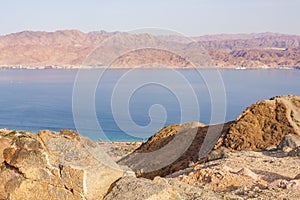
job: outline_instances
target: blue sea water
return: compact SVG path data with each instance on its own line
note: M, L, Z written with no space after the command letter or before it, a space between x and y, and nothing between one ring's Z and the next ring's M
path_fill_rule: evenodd
M212 111L217 113L211 99L211 88L221 88L227 98L222 98L215 101L225 105L226 112L223 121L233 120L249 105L259 100L268 99L274 96L292 94L300 96L300 70L281 70L273 69L251 70L218 70L219 77L211 77L209 88L206 79L196 70L181 69L176 71L186 79L196 96L198 107L196 108L187 90L180 81L170 79L167 86L156 82L135 86L135 91L130 91L134 84L140 83L144 76L167 78L161 75L169 70L149 69L139 69L128 79L121 80L127 75L129 70L121 69L109 69L103 73L93 92L95 100L86 104L94 105L97 121L101 130L89 126L89 116L82 115L81 122L87 126L79 132L95 140L102 139L104 134L110 141L139 141L150 136L162 127L171 124L185 122L186 118L182 119L182 112L193 115L199 108L199 121L209 124L220 122L212 120ZM42 129L47 129L58 131L64 128L76 130L77 126L74 121L74 98L74 84L77 80L78 70L18 70L0 70L0 128L5 128L37 132ZM133 122L139 127L144 127L154 122L154 128L147 131L127 134ZM179 96L184 96L192 102L182 106ZM114 106L112 102L113 97L118 97ZM112 109L116 108L117 114L113 116ZM100 73L96 70L86 69L93 73ZM116 95L116 91L125 94ZM128 111L130 118L124 115ZM75 112L81 114L79 108ZM116 90L120 85L122 90ZM123 96L131 98L118 98ZM205 74L210 70L205 69ZM152 109L155 104L157 109ZM121 130L127 125L126 130ZM221 80L223 84L218 86ZM153 114L149 115L150 109ZM160 107L164 108L162 113ZM83 114L87 110L82 110Z

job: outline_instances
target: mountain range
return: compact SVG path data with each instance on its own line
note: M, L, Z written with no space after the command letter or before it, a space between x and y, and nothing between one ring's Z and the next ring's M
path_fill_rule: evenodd
M145 34L134 34L118 32L107 32L103 31L86 33L76 30L64 30L55 32L27 31L0 36L0 65L5 67L12 66L29 66L33 67L44 66L71 66L90 65L94 66L109 65L113 67L123 67L142 66L146 67L155 65L159 67L176 67L185 68L193 65L201 67L210 67L215 66L221 68L261 68L292 67L300 65L300 36L271 33L249 34L230 34L208 35L196 37L183 37L171 35L165 36Z

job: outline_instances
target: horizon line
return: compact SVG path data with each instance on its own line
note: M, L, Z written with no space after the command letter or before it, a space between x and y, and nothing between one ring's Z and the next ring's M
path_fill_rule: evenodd
M80 32L85 34L98 33L111 33L109 34L118 33L127 33L131 31L111 31L101 30L85 31L77 29L57 29L52 31L46 30L32 30L26 29L28 30L25 30L14 32L4 34L0 34L0 37L27 32L40 33L52 33L68 31L75 31ZM194 35L186 36L188 35L181 34L184 35L186 37L192 37L190 38L196 37L215 36L237 35L253 35L268 34L272 34L286 36L296 36L300 37L300 35L296 34L283 33L279 32L266 31L264 32L254 32L248 33L244 32L232 33L217 33ZM151 33L147 33L150 34L151 36Z

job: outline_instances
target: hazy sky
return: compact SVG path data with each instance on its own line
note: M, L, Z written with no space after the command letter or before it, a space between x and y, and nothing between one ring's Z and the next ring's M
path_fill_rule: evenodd
M27 30L31 30L52 31L66 29L77 29L85 32L102 30L111 31L126 31L139 28L148 27L154 27L170 29L180 32L186 35L197 35L227 33L277 32L281 33L296 34L300 35L300 27L299 23L300 15L300 0L146 0L109 0L105 1L99 0L0 0L1 9L0 14L0 35Z

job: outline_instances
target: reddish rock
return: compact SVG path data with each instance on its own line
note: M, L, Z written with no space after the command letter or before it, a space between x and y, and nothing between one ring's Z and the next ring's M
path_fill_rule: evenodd
M143 144L131 154L121 159L118 163L122 165L127 165L139 176L152 179L156 176L165 176L186 168L191 164L199 161L199 158L203 162L209 160L207 159L219 156L209 154L214 147L217 148L221 142L218 142L221 134L225 134L228 130L229 127L232 122L229 123L217 125L207 126L201 123L189 123L181 125L172 125L164 128L150 138L147 142ZM211 135L207 137L207 141L204 142L209 129Z
M234 124L230 128L228 134L226 134L223 145L228 148L236 150L248 149L257 150L261 150L274 145L278 146L282 140L287 135L292 134L300 136L300 97L291 95L289 96L283 96L275 97L269 100L260 101L251 105L239 116Z

